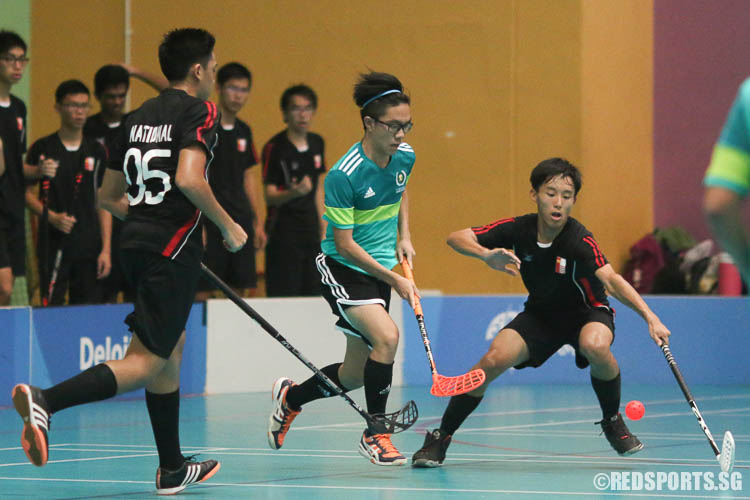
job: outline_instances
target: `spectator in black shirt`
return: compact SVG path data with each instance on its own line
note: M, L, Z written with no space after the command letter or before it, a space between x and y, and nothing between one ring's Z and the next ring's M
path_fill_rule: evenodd
M27 46L23 39L14 32L4 30L0 32L0 154L3 164L0 168L0 306L9 304L16 276L25 276L25 259L26 255L24 209L25 176L29 175L23 164L23 155L26 151L26 107L23 101L10 93L11 87L20 81L29 60L26 54Z
M266 230L268 237L265 266L267 295L271 297L288 296L315 296L320 294L320 277L314 261L320 250L320 243L325 234L326 224L322 217L324 211L323 204L325 170L324 141L321 136L309 131L317 109L317 97L314 91L306 85L296 85L285 90L281 98L281 108L287 128L270 139L263 149L262 158L267 209Z
M40 280L40 293L43 304L61 305L69 291L69 304L96 303L101 301L101 289L99 281L110 273L110 233L111 217L96 208L96 190L95 173L107 157L104 148L94 140L83 136L82 132L89 106L89 89L79 80L68 80L59 85L55 94L55 108L60 116L60 128L52 134L36 141L31 147L26 159L29 168L37 168L43 177L39 183L39 197L34 196L33 185L28 186L26 197L30 210L40 218L37 252ZM63 251L58 263L58 251Z
M84 135L94 138L109 150L113 145L113 141L123 124L125 116L125 104L131 76L135 77L157 90L160 91L167 87L168 83L164 77L153 75L138 68L123 64L103 65L96 73L94 79L94 95L100 105L100 112L88 117L84 129Z
M260 216L261 204L256 171L251 168L258 163L258 159L250 126L237 116L247 101L251 89L252 75L244 65L236 62L230 62L221 67L217 73L218 106L221 114L221 123L217 130L218 140L209 172L209 183L218 201L234 220L242 226L252 244L245 245L239 252L232 253L225 248L221 233L215 224L209 221L204 222L204 237L205 247L204 262L214 273L228 284L240 295L254 296L257 280L255 251L265 247L266 239ZM216 287L206 279L202 279L199 287L200 291L196 296L196 300L206 300Z

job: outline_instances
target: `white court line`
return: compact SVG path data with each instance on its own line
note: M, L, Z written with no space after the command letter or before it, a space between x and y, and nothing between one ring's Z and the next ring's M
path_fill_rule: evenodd
M639 432L635 432L639 438L646 439L650 441L656 440L671 441L687 441L706 442L706 437L699 432L688 435L669 435L653 433ZM545 431L543 438L566 438L575 437L579 439L593 439L602 440L601 436L598 434L599 430L594 429L590 432L584 431L568 431L556 433ZM540 433L532 431L526 432L510 430L511 431L504 431L486 432L485 434L490 436L513 437L541 437ZM750 442L750 438L746 437L739 437L733 434L735 442Z
M497 416L520 415L542 413L554 413L567 411L588 410L598 410L601 408L597 405L587 405L583 406L562 407L554 408L535 409L523 410L512 410L497 412L475 412L470 416ZM696 404L702 401L712 401L717 400L721 401L733 399L750 399L750 394L738 394L740 395L714 396L704 397L696 400ZM642 401L645 406L673 404L686 404L685 398L681 399L675 399L648 401Z
M212 487L258 488L302 489L323 490L329 490L393 492L421 492L478 494L535 495L588 496L602 497L600 496L667 498L676 498L715 499L716 495L709 496L703 495L672 494L668 493L655 495L654 493L606 492L602 491L592 492L583 491L577 492L571 492L555 490L515 490L493 489L421 488L370 486L345 486L301 485L229 483L212 482L205 484ZM0 480L37 481L54 482L130 484L154 484L150 482L138 481L104 480L53 478L0 477ZM750 500L749 496L734 496L730 498L745 500ZM196 487L193 491L198 491Z
M685 463L683 458L670 459L666 458L645 458L639 459L623 457L606 458L592 455L582 456L569 456L534 454L528 455L510 454L504 456L500 454L489 454L475 455L467 454L466 458L455 456L451 454L449 458L451 462L515 463L534 464L551 464L612 466L614 470L625 465L632 466L638 465L643 466L650 466L692 468L714 468L717 464L716 460L708 460L703 463ZM332 455L300 454L278 455L271 452L263 453L244 453L240 452L228 453L224 455L239 456L244 456L306 458L337 458L352 461L362 461L358 454L340 456Z
M472 413L469 418L514 416L531 414L554 413L561 413L580 410L599 410L600 406L585 406L565 407L549 409L519 410L480 413L476 412ZM302 426L293 426L294 431L307 431L312 430L316 431L339 428L362 427L362 422L345 422L347 423L321 424ZM728 417L732 413L750 411L750 407L742 407L717 410L707 410L700 412L704 415L717 414L727 414ZM681 416L686 414L690 415L690 411L681 411L672 413L650 414L642 418L660 418L670 416ZM684 406L687 402L683 399L681 400L664 400L660 402L645 402L644 405L648 407L652 405L679 402ZM749 399L750 395L743 396L716 397L702 398L702 400ZM428 416L420 415L420 420L430 420L442 418L442 415L430 415ZM584 423L591 422L592 419L561 422L561 424L576 423ZM531 426L539 424L529 424L524 426Z
M218 447L211 448L189 447L185 453L213 453L221 455L234 456L302 457L307 458L359 458L358 452L352 449L287 449L276 451L270 451L265 448L246 448ZM601 463L599 455L580 453L561 454L555 453L546 454L540 453L521 454L517 453L480 453L452 452L450 457L465 461L481 461L494 458L535 458L544 459L551 458L578 461L582 459L595 458ZM660 461L666 462L672 465L680 465L678 461L714 464L716 459L645 457L614 457L610 458L600 457L613 463L649 464ZM133 458L148 456L156 456L156 451L152 453L122 455L107 457L82 458L51 461L48 463L55 463L112 459ZM76 452L93 450L86 450L58 448L57 451ZM124 447L155 448L145 445L122 445ZM30 465L27 461L16 464L0 464L0 466L21 465ZM750 463L750 460L736 460L737 464ZM97 446L105 446L114 448L121 445L101 444ZM19 446L14 450L22 450ZM110 451L123 451L121 450L106 450ZM685 465L695 465L691 463Z
M532 464L606 465L620 466L626 463L634 465L667 465L675 467L703 467L714 464L714 460L703 460L708 463L685 463L686 460L700 461L700 459L668 458L644 458L626 457L606 458L593 455L561 455L529 454L524 455L495 453L472 454L468 453L456 453L451 455L451 461L462 462L520 462ZM256 452L230 451L223 449L205 450L219 455L234 456L241 456L295 458L331 458L360 461L359 455L353 451L349 454L343 455L320 454L320 450L307 451L300 453L278 453L271 451ZM60 460L51 460L47 463L61 463L84 462L130 458L153 457L157 453L141 453L143 454L119 455L105 457L75 458ZM31 466L29 462L8 464L0 464L0 467L25 466Z
M499 430L512 429L536 427L547 427L552 426L591 423L591 419L585 419L581 420L556 421L552 422L506 425L508 426L485 427L462 428L462 432L472 432L476 433L486 431L495 431ZM709 410L701 412L704 415L719 415L750 410L750 407L743 408L720 410ZM692 415L688 412L682 411L680 412L670 413L652 414L643 417L643 419L650 418L648 419Z
M68 459L48 460L47 464L60 463L85 462L108 460L134 458L158 456L158 453L155 451L150 453L143 453L123 455L96 457L88 457ZM32 465L27 461L19 463L0 463L0 468L5 467L23 466ZM208 449L206 450L201 450L201 453L220 452L222 449ZM82 451L103 451L101 450L83 450L75 449L73 450L60 450L73 452ZM118 451L122 454L122 450L112 450L114 451ZM190 450L185 452L190 454Z

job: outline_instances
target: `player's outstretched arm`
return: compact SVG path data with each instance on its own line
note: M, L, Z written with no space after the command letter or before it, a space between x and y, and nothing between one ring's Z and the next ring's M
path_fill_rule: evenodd
M709 224L721 247L729 253L745 281L750 281L750 245L743 220L742 211L742 201L738 193L721 187L708 187L705 191L703 205L703 209Z
M180 150L175 182L177 186L193 204L207 216L221 230L225 245L230 252L236 252L244 246L247 240L247 235L240 225L234 222L228 214L217 201L208 183L204 177L204 172L206 161L206 154L200 146L195 145Z
M646 322L648 326L650 336L658 346L669 342L670 331L661 321L658 317L648 306L638 293L622 276L615 272L610 263L596 270L595 275L602 283L608 293L639 314Z
M471 228L466 228L450 234L447 240L448 245L460 254L479 259L486 263L490 268L515 276L519 274L518 269L521 265L520 259L512 252L504 248L489 249L481 245L478 240L476 235Z

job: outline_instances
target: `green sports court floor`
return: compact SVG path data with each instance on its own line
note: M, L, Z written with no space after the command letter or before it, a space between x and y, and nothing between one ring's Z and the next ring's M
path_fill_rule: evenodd
M357 414L338 397L309 404L295 422L281 451L269 450L264 431L270 405L270 392L183 398L181 426L183 453L219 459L223 468L208 482L190 487L179 495L189 499L411 499L508 498L531 499L573 498L750 498L750 387L690 387L707 422L719 442L725 430L734 432L737 448L735 475L724 480L707 442L676 384L662 387L623 387L623 403L635 398L645 402L646 416L629 427L645 443L645 450L629 458L617 457L594 424L600 414L590 386L503 386L501 377L455 437L444 466L437 469L390 468L371 465L355 451L364 425ZM61 412L52 418L50 461L43 469L29 465L20 447L20 419L11 407L0 407L0 498L82 499L87 498L155 498L154 481L157 460L144 401L131 400L98 403ZM419 405L420 419L413 428L394 437L394 442L408 457L422 445L424 429L435 426L447 401L429 396L428 388L414 387L392 390L389 411L411 398ZM626 479L627 490L612 491L611 482ZM594 481L610 482L610 487L598 490ZM362 390L353 394L361 402Z

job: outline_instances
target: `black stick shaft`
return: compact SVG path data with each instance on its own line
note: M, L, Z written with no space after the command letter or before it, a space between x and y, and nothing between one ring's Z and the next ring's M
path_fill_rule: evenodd
M46 297L43 298L43 305L47 306L52 299L61 266L63 254L63 249L64 245L67 241L69 234L64 234L60 242L60 247L56 253L52 271L49 280L49 284ZM76 174L73 195L70 207L71 214L75 210L75 206L78 196L80 183L81 183L83 174L80 172Z
M343 398L371 425L379 426L379 423L375 421L371 415L366 412L322 372L308 360L293 346L271 325L258 313L207 267L201 263L201 269L206 276L233 302L255 321L268 333L280 343L327 385L332 392Z
M721 452L716 444L714 439L700 412L688 387L680 371L668 345L665 342L661 347L666 360L668 363L684 395L697 419L700 426L706 436L713 451L716 456L719 456Z

